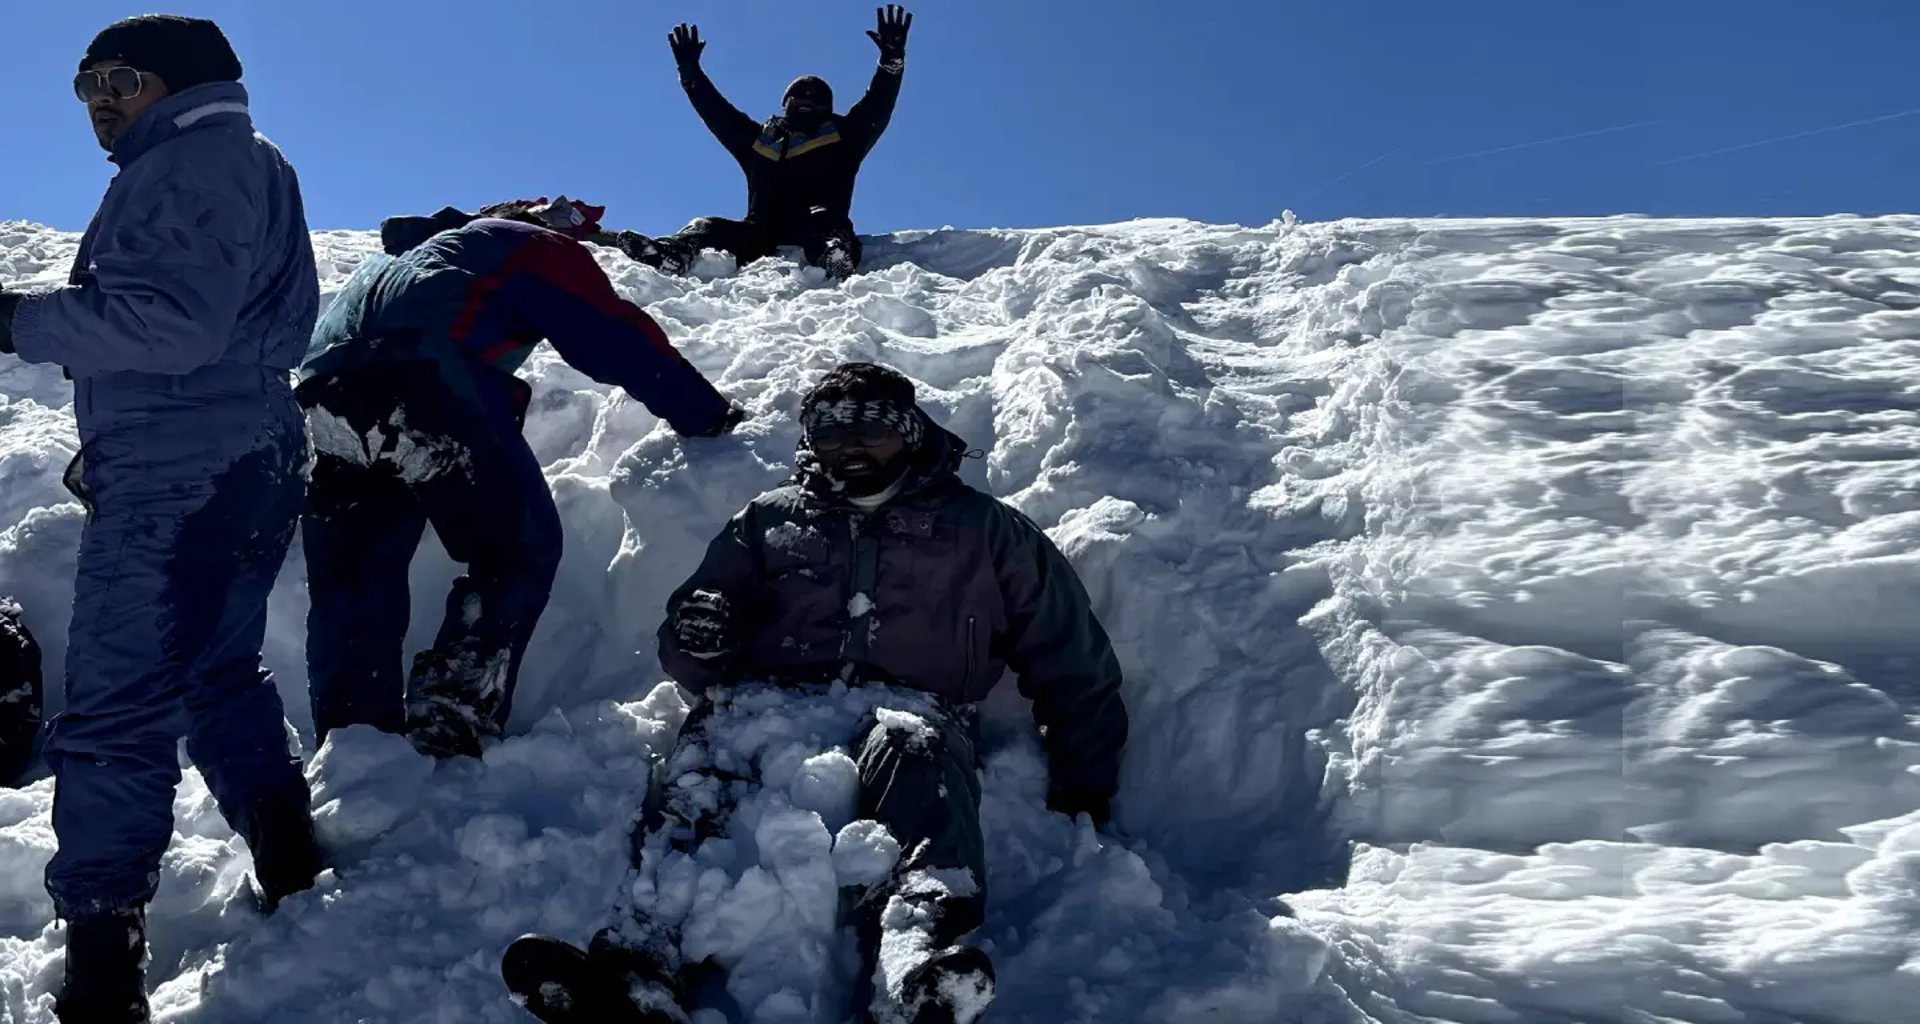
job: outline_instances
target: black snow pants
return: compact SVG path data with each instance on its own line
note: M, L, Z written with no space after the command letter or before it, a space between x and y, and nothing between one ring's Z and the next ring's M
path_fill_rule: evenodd
M987 902L985 847L980 821L981 793L977 712L964 704L929 722L931 732L889 727L870 717L856 746L859 785L856 817L883 823L900 845L900 859L890 877L866 891L843 894L847 923L855 927L869 966L878 946L880 915L894 895L916 902L931 914L934 947L948 946L983 924ZM657 772L633 835L633 860L637 867L648 843L664 836L668 847L687 853L708 839L724 835L732 808L728 797L714 798L714 778L722 782L721 791L738 797L739 787L754 787L759 781L728 774L713 763L707 729L712 702L703 700L690 714L663 772ZM594 936L592 946L611 946L642 955L653 971L684 984L697 966L682 963L675 932L648 920L645 907L621 906L612 925ZM917 878L935 870L949 877L963 868L974 884L961 892L935 885L930 891Z
M503 373L494 384L500 395L456 395L432 365L419 362L312 380L300 390L314 440L315 456L301 528L310 597L307 656L315 734L359 724L414 737L444 716L465 720L455 744L478 756L465 732L497 735L507 719L522 657L549 596L562 554L562 526L541 467L520 433L526 398L525 383ZM409 568L429 523L451 558L467 567L450 591L435 645L415 658L411 673L402 673L402 650L410 619Z
M863 248L848 217L818 207L786 222L698 218L674 235L653 239L622 232L621 245L634 259L671 273L684 273L704 249L715 249L731 253L740 267L774 254L780 246L801 246L809 263L842 278L859 267Z

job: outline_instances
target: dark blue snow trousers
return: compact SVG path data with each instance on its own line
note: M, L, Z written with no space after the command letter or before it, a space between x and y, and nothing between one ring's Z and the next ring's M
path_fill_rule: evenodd
M50 724L45 754L56 781L52 820L58 846L46 870L46 884L60 918L71 920L147 903L156 891L161 858L172 836L181 737L231 827L251 841L256 810L285 800L304 813L309 795L279 695L261 659L270 592L290 546L301 505L308 448L299 410L283 389L264 398L267 409L245 428L254 437L240 445L229 422L184 432L124 431L101 435L85 448L77 480L90 511L81 541L65 674L65 708ZM207 461L237 446L245 453L209 475Z
M526 386L508 374L486 369L478 387L464 393L450 388L438 367L423 362L313 378L300 388L317 452L301 529L310 597L307 657L316 734L359 724L403 734L422 701L442 701L480 720L480 731L497 735L507 719L522 657L549 596L562 551L562 526L542 469L521 435ZM405 670L402 658L410 617L409 568L429 522L448 555L467 569L451 588L434 646Z

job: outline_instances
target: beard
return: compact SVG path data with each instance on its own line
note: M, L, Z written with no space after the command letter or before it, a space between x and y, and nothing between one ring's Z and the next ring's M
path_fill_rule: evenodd
M868 456L863 455L837 460L826 469L826 474L840 494L850 497L868 497L883 492L904 477L910 462L910 455L905 451L885 462L879 462Z

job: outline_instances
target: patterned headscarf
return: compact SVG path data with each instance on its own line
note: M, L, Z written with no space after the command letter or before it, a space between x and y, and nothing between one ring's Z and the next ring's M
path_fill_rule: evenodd
M899 433L909 449L917 449L924 438L923 418L917 405L915 388L910 379L889 368L870 363L847 363L831 371L804 396L800 416L803 432L803 445L823 425L849 425L874 422L883 424Z

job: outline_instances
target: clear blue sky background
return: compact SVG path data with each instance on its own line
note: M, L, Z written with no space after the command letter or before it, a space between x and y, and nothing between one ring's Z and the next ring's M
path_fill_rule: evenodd
M905 88L893 126L865 167L854 211L861 230L1099 223L1153 215L1264 225L1289 207L1305 219L1393 215L1759 215L1913 211L1920 154L1920 83L1913 75L1920 0L1376 0L917 0ZM695 117L677 85L665 36L682 19L702 26L708 70L727 97L755 117L771 114L787 81L804 72L828 78L843 109L858 97L874 67L873 2L740 0L163 0L123 7L58 0L0 0L0 92L8 115L0 161L0 216L82 228L111 174L68 87L80 52L104 23L156 7L220 20L245 60L258 123L299 166L315 228L372 228L383 215L563 191L609 207L609 224L657 234L701 214L739 215L745 198L740 173Z

